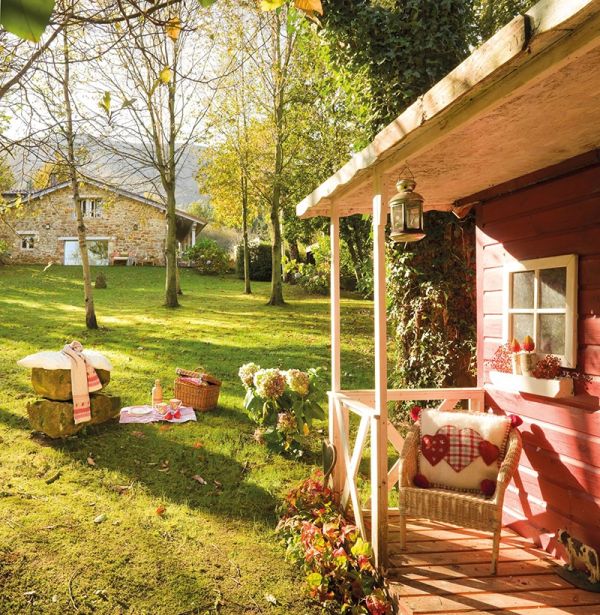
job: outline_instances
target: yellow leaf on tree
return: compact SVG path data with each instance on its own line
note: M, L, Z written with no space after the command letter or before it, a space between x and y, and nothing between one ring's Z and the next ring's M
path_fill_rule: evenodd
M282 6L287 0L261 0L260 5L261 10L266 11L274 10Z
M160 81L164 84L168 84L172 79L173 74L172 73L171 68L170 70L167 66L160 71L159 76Z
M312 15L316 13L323 15L323 10L321 0L295 0L295 6L300 10Z
M173 17L167 22L166 27L166 33L169 38L174 41L178 39L181 29L181 22L179 17Z

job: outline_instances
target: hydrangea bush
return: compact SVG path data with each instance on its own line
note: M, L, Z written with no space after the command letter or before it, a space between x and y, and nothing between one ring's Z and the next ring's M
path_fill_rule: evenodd
M330 489L324 486L321 475L315 475L302 483L287 495L277 531L282 535L286 545L288 558L293 561L305 572L309 594L324 607L324 612L336 613L382 615L392 614L391 604L381 585L380 580L372 563L372 553L370 544L361 538L358 528L347 520L333 502Z
M314 419L323 419L325 415L321 404L324 397L323 380L319 369L310 369L306 372L296 369L285 371L275 368L264 369L253 363L248 363L240 367L238 374L247 391L244 405L250 417L258 426L254 436L258 442L266 444L275 450L297 456L302 455L302 445L298 438L309 434Z

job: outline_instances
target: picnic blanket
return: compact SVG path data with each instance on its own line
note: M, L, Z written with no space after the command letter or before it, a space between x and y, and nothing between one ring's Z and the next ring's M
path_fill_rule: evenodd
M63 347L62 352L69 357L71 364L71 385L73 397L73 403L74 423L77 424L89 421L91 420L91 406L89 393L97 391L101 389L102 385L95 370L82 353L83 347L81 343L75 340Z
M130 408L136 408L145 407L150 408L150 406L129 406L121 409L119 423L150 423L160 421L165 421L171 423L180 423L197 420L194 410L190 407L182 406L179 408L180 414L180 418L166 419L165 416L154 410L146 414L140 415L132 414L128 413Z

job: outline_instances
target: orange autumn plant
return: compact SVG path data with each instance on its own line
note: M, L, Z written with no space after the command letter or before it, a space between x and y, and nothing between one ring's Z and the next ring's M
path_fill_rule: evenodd
M370 544L362 539L357 526L345 519L341 512L333 502L331 490L322 484L322 474L316 474L288 493L277 530L283 537L287 547L287 556L301 567L306 574L307 587L311 597L318 601L326 612L333 612L372 615L388 615L392 613L391 604L381 584L372 562L372 553Z

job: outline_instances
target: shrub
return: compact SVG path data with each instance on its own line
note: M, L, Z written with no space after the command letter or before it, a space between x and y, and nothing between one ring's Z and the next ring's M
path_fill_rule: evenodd
M392 614L391 604L382 587L372 561L372 552L370 544L361 538L358 528L347 520L333 502L330 489L324 486L319 475L306 480L298 487L289 492L277 530L283 537L287 547L286 555L305 572L308 591L324 608L324 612L381 615Z
M284 274L291 283L296 283L309 292L316 294L329 294L331 263L329 237L323 234L313 246L312 253L315 263L305 263L292 259L283 259ZM353 270L347 245L342 241L340 245L340 287L345 290L356 290L356 277Z
M9 254L9 243L4 240L0 240L0 264L2 264L8 256Z
M238 374L246 390L244 405L250 417L258 426L254 436L259 442L267 444L273 450L298 457L303 454L302 446L296 437L309 435L312 420L325 418L321 404L324 397L324 383L319 369L310 369L306 372L295 369L291 369L286 372L278 369L262 369L254 363L248 363L240 367Z
M229 269L229 257L226 251L222 248L213 240L205 238L200 238L195 245L188 248L182 253L184 257L193 263L193 265L200 274L209 275L217 275L226 273Z
M272 260L271 245L267 243L254 243L249 245L250 265L250 279L256 281L270 281L272 276ZM244 255L243 244L239 244L236 249L236 272L239 279L244 279Z

